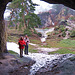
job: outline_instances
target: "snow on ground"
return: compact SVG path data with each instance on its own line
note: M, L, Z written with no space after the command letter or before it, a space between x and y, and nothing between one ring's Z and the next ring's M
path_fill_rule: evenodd
M31 67L30 72L31 72L30 75L34 75L36 72L37 70L38 72L38 68L39 69L45 65L47 61L50 61L59 57L61 55L54 54L56 55L49 55L41 53L29 53L29 55L27 55L23 54L23 56L32 58L32 59L36 61L36 63ZM19 55L19 46L15 43L11 42L7 42L7 49L10 50L11 50L18 53ZM35 45L34 43L33 45ZM46 51L46 48L45 49ZM23 51L23 53L24 53L24 52Z
M7 42L7 50L11 50L19 54L20 54L19 50L20 52L19 48L19 45L15 44L17 43L11 42Z
M38 45L37 44L29 43L29 44L37 47Z
M54 31L54 27L52 28L51 28L44 33L46 33Z

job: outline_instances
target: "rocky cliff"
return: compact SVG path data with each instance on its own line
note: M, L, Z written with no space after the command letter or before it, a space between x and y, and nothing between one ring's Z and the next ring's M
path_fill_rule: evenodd
M42 12L38 14L38 15L41 20L42 25L39 27L48 27L53 26L56 25L54 26L59 25L60 22L69 20L70 18L71 18L71 19L71 22L73 18L72 18L71 17L74 17L75 17L75 11L74 10L64 6L63 5L59 5L59 8L61 6L61 9L59 11L54 9L50 9L50 10L46 12ZM57 14L57 12L58 12L58 13Z

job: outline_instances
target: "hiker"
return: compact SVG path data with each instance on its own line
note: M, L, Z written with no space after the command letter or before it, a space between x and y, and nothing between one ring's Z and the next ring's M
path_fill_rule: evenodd
M26 44L24 40L23 41L23 37L21 37L18 43L19 44L20 54L21 59L23 56L23 51L24 47Z
M24 40L26 42L25 49L25 51L24 51L27 56L28 54L28 45L30 41L29 40L28 36L26 34Z

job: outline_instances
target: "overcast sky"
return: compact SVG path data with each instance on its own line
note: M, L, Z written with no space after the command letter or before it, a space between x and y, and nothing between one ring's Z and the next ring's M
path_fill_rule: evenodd
M46 2L38 0L32 0L34 4L35 2L36 4L40 5L35 7L35 12L33 13L39 14L37 13L42 12L47 11L51 9L52 4L49 4ZM6 10L4 16L4 18L9 16L10 15L9 10Z
M40 6L36 6L35 12L37 15L39 11L40 12L46 11L51 9L52 4L50 4L46 2L39 0L32 0L34 4L35 3L39 5Z

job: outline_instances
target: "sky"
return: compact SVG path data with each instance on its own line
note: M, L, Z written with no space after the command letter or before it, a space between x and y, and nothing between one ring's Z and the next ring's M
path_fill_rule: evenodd
M38 0L32 0L34 4L35 3L39 5L40 6L36 6L35 9L35 13L38 14L38 12L42 12L47 11L51 9L52 4L50 4L46 2Z
M38 0L32 0L34 4L35 3L39 5L40 6L36 6L35 9L34 13L37 14L40 12L42 12L47 11L51 9L52 4L50 4L46 2ZM6 10L4 14L4 18L8 17L10 15L10 11L8 10Z

